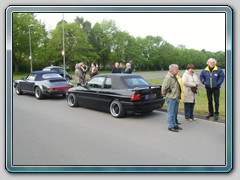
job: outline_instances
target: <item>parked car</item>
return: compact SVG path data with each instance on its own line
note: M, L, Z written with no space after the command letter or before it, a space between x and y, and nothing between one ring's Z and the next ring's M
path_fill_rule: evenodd
M43 68L43 71L53 71L59 73L63 78L64 76L64 69L62 67L58 66L51 66ZM65 79L68 81L72 80L72 76L70 74L69 75L65 69Z
M41 99L45 97L43 96L47 96L60 95L65 96L68 89L73 87L73 85L64 79L62 76L55 72L49 71L33 71L25 78L20 79L22 80L15 80L14 83L15 91L17 95L22 95L23 93L27 93L34 94L37 99Z
M151 85L139 75L129 74L100 74L95 76L83 86L79 86L71 88L67 92L67 102L70 107L80 106L98 110L110 112L112 116L117 118L122 117L128 114L138 113L142 113L151 112L162 107L165 101L161 92L161 86L156 87Z

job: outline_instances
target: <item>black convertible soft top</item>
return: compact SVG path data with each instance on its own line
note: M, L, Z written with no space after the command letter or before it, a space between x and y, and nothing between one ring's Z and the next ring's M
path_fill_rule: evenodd
M32 71L31 75L32 74L36 74L35 82L36 81L44 80L42 77L43 74L55 74L60 75L56 72L52 71L44 71L38 70L40 71ZM60 80L62 77L59 77ZM57 77L53 78L56 79L56 78Z
M142 76L135 74L129 74L119 73L116 73L112 74L99 74L93 77L100 77L111 78L112 82L111 81L112 85L112 89L130 89L135 88L134 86L132 87L129 86L129 84L127 84L126 79L130 79L135 78L143 79L144 80L142 77ZM151 86L150 84L146 82L147 84L143 86L146 87Z

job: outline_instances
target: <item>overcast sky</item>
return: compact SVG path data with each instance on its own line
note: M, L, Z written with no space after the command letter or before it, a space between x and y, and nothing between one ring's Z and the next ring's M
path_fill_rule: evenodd
M148 35L157 36L161 36L162 38L176 47L179 45L183 45L190 49L202 50L203 49L214 52L220 51L225 51L225 13L64 13L64 19L69 23L74 21L77 16L82 17L92 23L92 27L96 22L101 22L105 19L106 20L114 20L118 28L122 31L127 31L131 35L135 37L139 36L141 37L145 37ZM35 17L45 23L48 30L55 29L57 23L63 19L63 13L38 13Z

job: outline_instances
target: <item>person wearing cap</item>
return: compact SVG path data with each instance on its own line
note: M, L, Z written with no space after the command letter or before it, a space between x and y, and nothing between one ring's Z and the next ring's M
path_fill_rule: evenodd
M191 122L197 119L194 119L194 114L193 116L195 102L197 94L197 89L200 83L200 81L198 77L194 72L195 67L194 66L193 64L189 64L188 63L187 68L182 77L182 79L184 87L184 109L185 119Z
M205 117L208 119L214 116L214 120L218 120L219 114L219 105L220 89L222 84L224 80L224 73L222 69L220 67L216 66L217 62L215 59L211 58L209 58L207 62L207 67L202 70L200 76L200 81L201 81L203 85L205 85L208 102L208 110L209 112L207 116ZM214 97L215 108L215 112L214 113L213 104L213 98L211 97Z

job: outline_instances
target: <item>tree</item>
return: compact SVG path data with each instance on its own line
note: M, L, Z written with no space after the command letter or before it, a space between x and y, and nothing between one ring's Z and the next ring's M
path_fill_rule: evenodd
M90 63L90 57L93 56L92 53L93 49L91 44L88 42L88 38L86 34L75 22L73 23L67 23L65 20L64 25L65 51L66 63L70 68L76 67L75 66L75 64L80 62L81 60L85 63ZM59 22L56 27L51 33L52 38L51 38L49 42L48 55L49 59L53 65L61 65L62 63L62 53L61 55L63 45L62 44L62 37L63 37L62 33L63 31L62 26L62 22Z
M159 49L159 54L160 64L162 68L162 69L167 70L168 70L169 65L175 63L173 64L178 64L178 60L176 55L177 53L177 52L174 46L169 43L166 41L165 40Z
M86 36L90 37L90 33L92 29L91 24L89 21L84 21L84 19L82 16L81 18L77 16L75 20L74 21L80 28L84 30L84 32L88 35Z
M214 56L217 61L217 65L221 67L221 68L225 68L226 66L226 59L225 61L226 57L226 56L224 52L220 51L219 51L215 53L215 56Z
M37 64L44 60L45 56L45 52L46 46L48 40L47 35L47 33L45 29L45 25L35 19L35 17L33 13L13 13L13 61L14 65L15 73L18 73L20 71L25 71L23 70L25 69L20 69L20 65L23 68L23 67L28 68L27 72L28 71L30 70L29 63L30 65L29 58L30 54L29 37L29 32L31 32L30 36L31 38L32 59L34 64Z
M105 68L105 67L110 61L110 56L113 46L113 37L115 37L115 33L117 32L117 28L114 21L110 20L111 21L104 20L100 23L97 23L93 26L90 37L90 41L94 48L95 52L97 52L97 53L100 58L98 64L103 67L104 70Z
M114 64L117 60L117 62L126 64L128 62L132 62L134 58L135 54L134 53L134 46L135 46L134 42L134 38L131 36L130 36L128 32L117 31L114 35L113 39L113 43L111 51L111 63Z
M112 68L112 65L116 62L125 63L130 62L134 67L135 70L151 70L168 69L169 64L178 64L182 68L186 68L187 64L191 63L195 65L196 68L203 68L206 64L207 59L211 57L215 58L218 62L218 65L223 68L225 67L225 52L220 51L215 53L204 50L199 51L192 49L187 49L183 44L175 47L159 36L153 36L139 37L135 38L125 31L120 31L117 27L115 21L109 20L104 20L101 22L93 25L88 21L77 16L72 24L64 21L64 34L65 50L66 64L70 69L74 69L76 63L82 61L89 65L93 62L97 62L101 69ZM22 71L28 72L30 68L29 55L30 57L29 37L29 33L31 29L31 44L34 70L39 69L52 64L61 66L63 62L62 57L63 39L63 34L62 21L59 21L55 29L49 32L45 31L45 25L35 19L34 13L13 13L13 68L15 68L15 72Z

